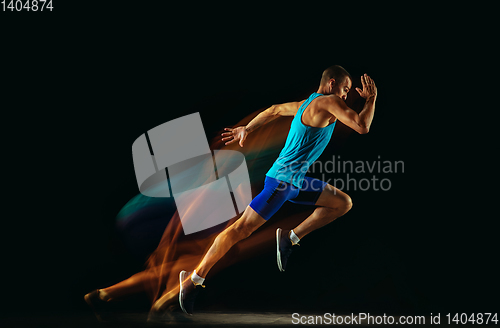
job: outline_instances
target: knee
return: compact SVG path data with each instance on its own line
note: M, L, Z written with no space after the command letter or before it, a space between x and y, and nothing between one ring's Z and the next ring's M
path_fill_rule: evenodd
M341 198L340 198L338 203L336 207L337 207L338 211L342 213L342 215L346 213L352 208L353 204L352 200L350 196L346 194L343 194L345 195Z

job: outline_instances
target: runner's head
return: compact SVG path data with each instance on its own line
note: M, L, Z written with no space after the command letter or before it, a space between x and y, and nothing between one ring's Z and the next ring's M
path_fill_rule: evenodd
M334 94L345 100L346 100L348 93L352 86L352 79L349 73L342 67L338 65L334 65L324 70L319 87L323 90L327 90L325 94Z

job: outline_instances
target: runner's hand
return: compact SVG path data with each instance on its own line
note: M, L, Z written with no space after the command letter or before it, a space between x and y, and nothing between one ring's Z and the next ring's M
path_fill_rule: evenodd
M222 133L221 135L223 136L222 141L227 141L224 145L228 145L237 141L239 141L240 148L241 146L242 148L244 142L247 137L248 133L245 126L241 126L233 129L231 128L225 128L224 130L229 132Z
M356 87L356 89L360 95L362 97L366 99L372 97L377 97L377 89L374 81L365 73L361 78L361 79L363 90L360 89Z

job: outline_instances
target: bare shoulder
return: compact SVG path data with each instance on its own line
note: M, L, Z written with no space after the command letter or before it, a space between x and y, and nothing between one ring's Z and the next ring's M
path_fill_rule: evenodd
M319 104L326 105L331 105L338 104L343 101L342 100L342 99L336 95L332 94L328 95L326 95L318 97L317 99Z
M298 110L306 100L305 98L304 100L290 103L293 104L293 109L291 111L292 115L290 116L295 116L297 114Z
M316 103L315 106L318 110L322 110L326 111L331 112L332 109L337 108L341 108L342 106L343 100L339 97L335 95L331 94L333 95L327 95L321 96L315 99Z

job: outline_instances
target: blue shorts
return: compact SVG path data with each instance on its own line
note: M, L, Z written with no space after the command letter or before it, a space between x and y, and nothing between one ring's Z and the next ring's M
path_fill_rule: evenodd
M292 184L273 178L266 176L265 183L263 191L256 196L251 202L249 206L263 218L266 220L270 219L281 207L286 201L288 201L299 204L310 205L315 205L316 202L327 183L320 180L308 177L305 178L301 189Z

